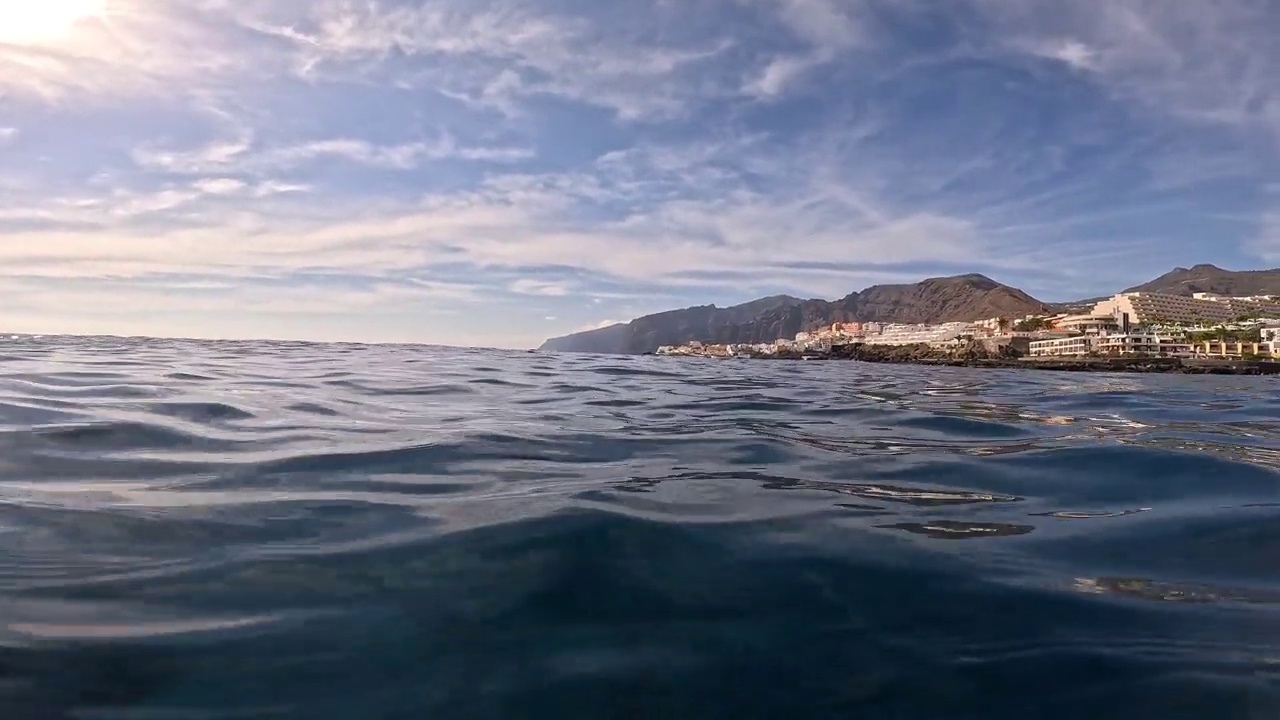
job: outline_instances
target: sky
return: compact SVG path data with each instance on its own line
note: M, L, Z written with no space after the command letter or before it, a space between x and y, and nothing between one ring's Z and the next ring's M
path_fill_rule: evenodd
M0 332L267 338L530 347L551 336L691 304L730 304L777 293L832 299L874 284L977 271L1051 301L1104 295L1201 261L1239 270L1280 265L1280 4L1272 0L435 0L0 0Z

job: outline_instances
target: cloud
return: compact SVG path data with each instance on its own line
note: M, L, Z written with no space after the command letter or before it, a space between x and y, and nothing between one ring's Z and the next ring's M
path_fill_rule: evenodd
M767 0L763 4L773 9L778 20L792 35L806 46L803 51L781 54L773 58L744 88L747 93L768 99L782 94L810 69L832 62L865 40L864 31L850 10L856 10L860 3L856 1L839 3L832 0Z
M255 197L267 197L275 195L311 192L312 186L302 183L292 183L274 180L267 180L258 184L253 190Z
M810 69L824 62L821 55L805 55L803 56L785 56L776 58L770 62L758 76L750 81L744 88L750 94L765 97L773 97L781 94L797 78Z
M448 262L515 271L528 267L561 267L617 282L655 282L684 287L706 283L683 279L681 274L712 268L742 271L757 281L803 288L816 273L778 261L822 261L853 253L881 262L956 261L996 256L970 222L941 215L879 207L868 214L868 199L853 188L813 171L823 165L798 160L793 167L770 167L776 181L791 184L790 191L752 192L742 179L722 170L707 175L706 165L726 161L735 145L725 144L677 153L636 151L624 156L609 154L582 171L494 178L471 190L435 195L419 201L383 201L368 205L357 199L330 199L328 208L310 208L307 215L274 203L245 208L212 224L206 206L229 194L250 191L246 182L224 177L202 178L192 184L148 192L112 191L100 197L47 200L48 210L66 219L119 218L111 226L34 228L11 234L12 242L0 248L0 260L24 273L117 274L160 272L193 264L228 274L279 274L304 269L382 275ZM517 276L505 286L512 293L555 298L590 291L576 283ZM138 232L139 222L162 213L166 224ZM611 219L580 220L605 207L615 207ZM703 197L711 182L725 186ZM811 180L798 180L807 167Z
M334 138L269 148L255 148L249 136L217 141L183 150L163 150L145 147L133 150L132 157L137 164L146 168L181 174L199 174L222 171L265 173L294 167L323 158L336 158L357 164L392 170L409 170L419 167L424 161L450 159L495 163L511 163L532 159L535 153L532 149L506 146L484 147L463 146L446 133L432 142L416 142L391 145L380 145L354 138Z
M573 333L586 332L603 329L628 322L624 320L605 320L581 326L580 326L572 331Z
M72 98L97 106L129 99L180 97L193 102L208 101L206 89L220 81L272 76L285 59L267 47L244 43L231 25L218 21L222 3L204 1L156 3L145 0L110 0L101 21L77 24L61 43L30 44L0 43L0 93L63 105Z
M563 297L569 294L568 288L562 284L551 282L546 282L523 278L511 283L507 288L512 292L517 294L550 297Z
M955 4L869 0L712 0L700 3L489 0L111 1L106 20L77 27L68 42L0 46L0 125L23 130L0 130L0 291L21 295L25 322L75 329L116 325L144 332L160 296L181 290L159 332L183 328L183 314L226 335L243 319L260 332L508 343L534 332L595 326L597 320L704 302L732 303L775 292L835 298L863 285L974 270L1061 297L1096 294L1181 264L1209 261L1238 265L1277 257L1275 199L1262 189L1280 181L1280 93L1275 8L1254 0L1186 4L1164 0L958 0Z
M1078 41L1072 40L1057 41L1041 43L1028 48L1030 53L1050 59L1056 60L1076 69L1087 71L1095 71L1099 69L1097 52L1088 46Z
M503 147L486 148L482 147L459 147L452 138L446 136L433 143L418 142L391 146L377 146L365 141L350 139L324 140L267 152L262 162L266 165L289 165L324 157L338 157L357 163L378 167L403 170L416 168L424 159L445 159L452 158L474 161L497 162L515 162L531 159L535 155L531 149Z
M174 173L201 174L228 170L248 155L252 145L252 135L246 132L230 139L221 139L202 145L184 150L162 150L144 147L134 149L131 154L134 162L142 167Z
M442 93L514 114L520 100L549 94L608 108L625 120L682 115L706 86L685 72L721 55L733 44L723 37L677 46L643 42L632 34L605 34L583 17L533 11L515 3L474 3L467 0L444 0L419 6L374 2L356 4L325 2L309 5L305 13L286 16L243 10L236 14L237 23L293 44L295 72L308 79L361 76L380 73L373 65L393 57L406 69L399 82L415 88L428 83ZM671 10L671 21L679 21L678 12Z
M247 185L244 181L233 178L204 178L193 182L193 187L199 192L210 195L232 195L237 194L246 189Z
M1 147L10 143L17 137L19 132L17 128L9 127L0 127L0 147Z
M1263 130L1280 142L1280 52L1273 38L1280 26L1280 12L1273 3L1259 2L1182 3L1160 0L1083 0L1067 4L1043 0L1013 0L1009 2L977 2L1008 46L1090 71L1115 94L1138 103L1150 111L1166 113L1190 121Z

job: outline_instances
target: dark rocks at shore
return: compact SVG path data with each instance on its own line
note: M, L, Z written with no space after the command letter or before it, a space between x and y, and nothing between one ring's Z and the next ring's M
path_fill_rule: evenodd
M992 348L977 341L955 348L938 348L925 344L900 345L896 346L865 344L855 344L835 347L827 354L834 359L848 359L866 362L899 363L972 363L982 361L1017 361L1020 355L1016 350L1009 346Z
M1241 375L1280 375L1280 362L1268 360L1185 359L1181 358L1063 358L1059 359L1030 359L1017 363L1015 367L1049 370L1095 372L1165 373L1188 374Z
M1268 360L1191 359L1158 357L1099 357L1023 358L1015 348L1007 346L992 348L977 341L963 347L950 349L935 348L925 344L894 346L861 344L835 347L829 352L782 351L770 357L777 359L851 360L874 363L932 365L958 367L1052 370L1071 372L1157 373L1237 375L1280 375L1280 362Z

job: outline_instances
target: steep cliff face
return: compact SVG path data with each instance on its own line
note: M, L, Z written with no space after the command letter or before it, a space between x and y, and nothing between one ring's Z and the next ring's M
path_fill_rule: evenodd
M698 340L713 343L757 343L792 337L797 333L837 322L866 321L925 323L981 319L1003 315L1015 318L1044 310L1044 304L1026 294L980 275L965 275L946 278L936 278L913 284L876 286L835 301L803 300L786 296L771 297L728 308L701 306L648 315L623 325L548 340L540 349L553 351L636 354L653 351L659 347Z
M1189 268L1178 268L1147 283L1131 288L1125 292L1135 291L1185 295L1201 292L1240 296L1280 294L1280 269L1244 271L1229 271L1210 264L1202 264Z
M628 323L552 339L545 342L540 349L544 350L566 352L638 354L655 350L662 345L677 344L701 339L707 342L764 342L752 339L755 333L768 331L765 327L754 327L761 318L773 318L764 322L784 329L792 308L819 301L805 301L787 296L773 296L726 308L707 305L668 311L642 317Z

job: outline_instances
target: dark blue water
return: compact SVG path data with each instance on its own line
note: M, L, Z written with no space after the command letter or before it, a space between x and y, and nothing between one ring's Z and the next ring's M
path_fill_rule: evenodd
M1088 375L828 363L583 357L418 348L52 338L0 342L0 719L447 718L1277 718L1280 714L1280 388L1274 379Z

